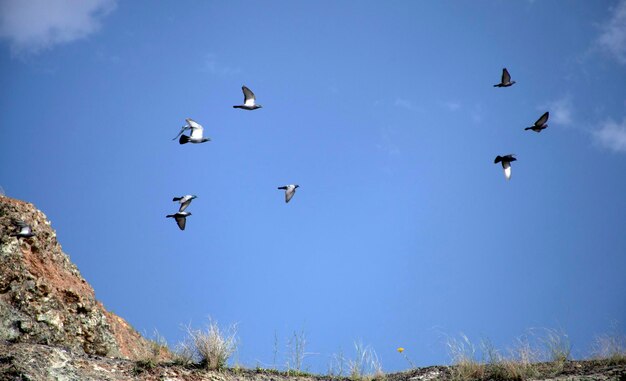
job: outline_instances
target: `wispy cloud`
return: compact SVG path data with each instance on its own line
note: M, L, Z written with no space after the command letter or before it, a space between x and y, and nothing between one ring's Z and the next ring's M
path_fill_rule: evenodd
M34 54L61 44L66 44L76 40L83 39L100 29L100 20L116 8L116 0L83 0L79 1L67 0L1 0L0 5L0 37L9 41L13 55Z
M449 110L449 111L454 112L460 109L461 108L461 104L459 102L453 101L446 101L448 102L443 102L442 105Z
M395 156L400 154L400 150L395 141L395 130L389 126L385 126L380 129L380 134L378 144L376 145L377 149L385 153L390 156Z
M214 54L207 54L205 57L202 68L203 71L209 72L213 74L224 75L229 75L241 73L241 69L224 65L219 62Z
M573 121L573 107L571 99L568 95L561 98L550 102L536 109L541 112L548 111L550 112L550 118L549 123L551 122L557 125L568 127L572 125Z
M394 103L395 106L407 109L413 109L414 107L413 103L409 100L401 98L396 98L395 102Z
M593 132L594 139L599 145L614 152L626 153L626 118L624 118L621 123L615 122L614 120L610 119L601 124L601 127Z
M414 102L414 101L406 98L398 97L392 102L395 107L403 108L407 110L415 111L420 112L424 112L424 108L422 104ZM388 104L387 102L383 101L382 101L378 103L381 103Z
M601 27L603 31L597 41L598 46L603 50L607 52L617 59L621 64L626 64L626 0L622 0L613 7L611 18L606 24Z
M484 114L483 109L481 104L475 104L472 109L471 111L471 115L472 121L476 124L480 124L482 123L484 118Z

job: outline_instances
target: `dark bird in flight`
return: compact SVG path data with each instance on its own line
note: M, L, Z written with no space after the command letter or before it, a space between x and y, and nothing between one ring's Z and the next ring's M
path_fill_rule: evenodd
M31 226L22 221L16 221L15 220L14 225L17 229L13 232L12 236L14 236L20 238L27 238L32 237L35 235L32 231L32 230Z
M178 135L171 140L174 140L180 136L179 142L180 144L193 143L201 143L212 140L209 138L203 138L203 128L201 125L190 118L186 119L187 124L181 128L181 130ZM183 135L184 130L191 130L190 136Z
M495 158L494 163L502 162L501 163L501 164L504 170L504 175L508 181L511 177L511 162L518 160L514 157L514 155L513 154L509 154L504 156L499 156L499 155Z
M549 117L549 112L545 112L534 124L535 125L525 128L525 130L532 130L539 133L542 130L547 128L548 126L547 122Z
M262 105L255 104L256 100L254 93L251 90L245 86L242 86L242 88L244 96L244 104L242 105L236 105L232 107L234 108L238 108L248 110L256 110L254 109L262 108Z
M280 190L285 190L285 202L287 203L291 200L294 195L296 190L299 186L300 185L298 185L292 184L283 186L277 188Z
M180 230L185 230L186 222L186 217L193 215L189 212L177 212L177 213L170 215L165 216L168 218L174 218Z
M516 81L511 81L511 77L507 69L503 68L502 76L501 81L499 84L493 85L495 87L509 87L516 83Z
M186 196L179 197L175 197L174 196L173 201L178 201L180 204L179 212L182 212L189 206L193 199L197 198L197 196L195 195L184 195Z

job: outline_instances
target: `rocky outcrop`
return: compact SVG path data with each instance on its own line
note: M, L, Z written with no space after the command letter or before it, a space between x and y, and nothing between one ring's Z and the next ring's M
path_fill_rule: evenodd
M55 233L45 215L31 204L0 195L0 339L9 343L35 343L63 347L74 353L134 359L140 358L149 350L150 344L121 318L105 310L102 304L96 300L94 290L82 277L76 267L62 250ZM28 238L19 238L12 236L15 220L22 220L31 226L36 236Z

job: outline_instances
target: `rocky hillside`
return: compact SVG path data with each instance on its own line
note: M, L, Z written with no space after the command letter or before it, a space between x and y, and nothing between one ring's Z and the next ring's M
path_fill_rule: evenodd
M133 359L141 358L149 347L149 343L144 339L123 319L108 311L96 300L94 291L81 275L76 267L62 250L55 233L45 215L31 204L6 197L0 197L0 340L10 343L29 343L65 347L73 353ZM31 225L35 236L28 238L13 237L14 223L17 219Z
M31 204L0 196L0 380L122 381L127 380L212 381L248 380L253 381L296 381L349 380L349 378L306 375L295 376L270 370L230 369L219 371L207 371L196 365L182 365L172 362L167 351L155 353L155 345L142 337L121 318L108 311L95 298L94 290L81 276L77 268L63 252L45 215ZM556 373L550 370L541 373L550 376L538 377L543 380L607 380L626 381L626 366L623 362L615 363L585 361L564 363ZM439 366L380 376L376 378L391 381L408 381L455 380L455 367ZM31 226L35 235L28 238L13 237L15 221L23 221Z

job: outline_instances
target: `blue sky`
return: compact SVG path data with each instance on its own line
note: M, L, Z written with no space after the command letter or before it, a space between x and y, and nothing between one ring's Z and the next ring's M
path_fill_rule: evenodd
M223 324L238 323L240 343L237 361L248 366L272 366L275 333L279 340L277 366L284 366L289 335L303 329L307 338L305 369L324 372L334 352L350 356L354 340L373 346L387 372L409 367L395 349L401 345L416 365L449 363L443 337L463 332L476 342L485 336L503 350L531 328L561 328L570 335L574 357L587 355L595 335L609 331L615 321L623 335L626 311L626 1L337 2L226 2L191 1L159 4L142 1L91 0L69 6L66 1L0 1L0 6L0 185L8 196L32 202L49 216L63 246L106 307L128 320L140 333L160 332L173 346L185 336L182 325L203 326L209 314ZM188 116L203 124L212 142L182 146L172 139ZM185 232L164 216L177 210L171 197L196 193ZM242 101L241 85L249 85L264 108L251 112L231 108ZM515 152L511 181L507 181L493 157ZM538 134L522 129L550 110L549 128ZM509 88L494 88L505 66L518 83ZM301 186L288 205L277 187L292 182Z

